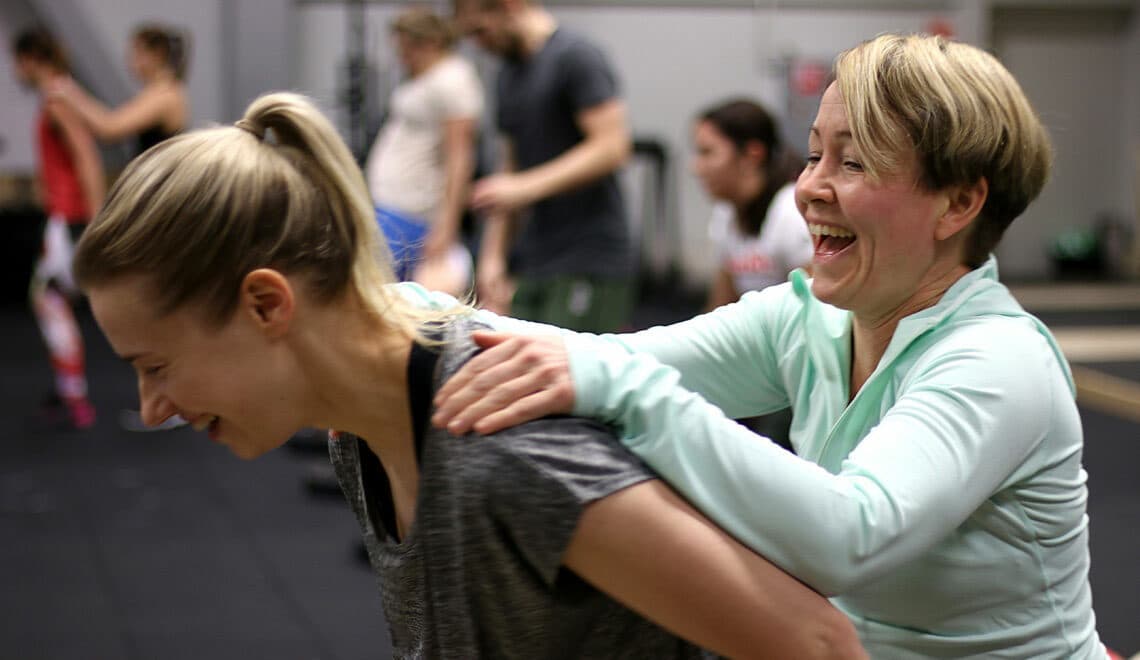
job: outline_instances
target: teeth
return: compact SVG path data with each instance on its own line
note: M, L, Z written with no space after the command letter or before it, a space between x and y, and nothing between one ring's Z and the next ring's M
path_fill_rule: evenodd
M852 238L855 236L853 232L834 226L818 224L808 224L809 233L819 236L832 236L842 238Z
M196 431L204 431L218 418L215 416L200 416L193 421L192 426Z

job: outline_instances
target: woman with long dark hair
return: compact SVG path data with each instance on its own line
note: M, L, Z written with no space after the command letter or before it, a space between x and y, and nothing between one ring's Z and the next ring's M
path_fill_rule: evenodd
M789 271L809 265L812 254L812 243L803 219L795 207L793 176L781 149L778 126L768 111L757 102L737 98L709 108L699 115L693 127L694 156L691 167L710 197L717 202L711 220L710 230L718 249L719 265L706 302L710 310L738 299L745 291L762 289L786 281Z

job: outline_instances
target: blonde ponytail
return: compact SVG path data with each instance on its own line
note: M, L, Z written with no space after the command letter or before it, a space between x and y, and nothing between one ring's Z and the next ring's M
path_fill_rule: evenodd
M373 208L360 168L330 123L305 96L277 92L256 99L236 125L196 131L172 138L132 162L121 176L78 246L74 267L77 280L84 288L132 273L150 276L163 314L189 302L201 302L214 322L223 323L235 309L242 280L252 270L268 266L290 275L303 275L312 296L326 303L352 290L367 309L413 337L424 322L442 318L439 313L419 311L385 285L394 281L390 256L376 224Z

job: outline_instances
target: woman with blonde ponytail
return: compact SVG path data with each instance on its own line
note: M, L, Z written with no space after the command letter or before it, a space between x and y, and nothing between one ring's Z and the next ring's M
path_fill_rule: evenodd
M410 283L395 284L361 173L328 121L304 97L277 93L256 100L236 125L192 132L170 139L129 164L78 247L74 271L112 348L136 369L143 419L152 425L178 414L241 457L253 458L279 446L301 427L330 428L330 454L347 498L357 514L382 591L395 657L704 657L707 649L739 657L863 657L852 626L830 603L732 540L667 488L599 424L571 417L549 418L483 438L459 437L431 428L432 399L441 384L477 351L469 335L490 318Z

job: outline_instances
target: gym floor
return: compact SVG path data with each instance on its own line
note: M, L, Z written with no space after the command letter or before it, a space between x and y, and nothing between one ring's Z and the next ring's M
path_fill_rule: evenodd
M50 382L46 359L30 316L19 306L0 307L0 357L5 369L0 384L0 417L7 432L0 449L0 658L190 659L215 658L351 659L391 657L373 575L356 555L357 525L340 497L315 495L304 485L317 458L288 447L251 462L243 462L188 428L148 433L123 431L116 422L117 411L136 405L133 375L113 354L84 314L93 397L102 417L89 432L61 432L42 429L34 413ZM1085 465L1089 473L1093 592L1102 640L1124 654L1140 652L1140 536L1135 532L1140 506L1140 288L1106 287L1095 296L1086 289L1023 287L1017 294L1061 335L1076 368L1086 437ZM638 326L681 318L694 312L695 301L680 302L675 295L650 296L639 311Z

